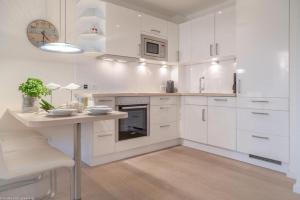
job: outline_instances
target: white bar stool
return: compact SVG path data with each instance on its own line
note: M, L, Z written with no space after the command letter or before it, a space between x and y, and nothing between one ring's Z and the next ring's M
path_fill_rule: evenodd
M34 199L47 199L55 197L56 187L56 169L61 168L72 168L74 165L74 161L48 144L46 138L34 132L26 133L22 133L14 132L10 133L6 132L7 133L0 133L0 179L2 183L0 186L0 191L4 191L24 186L30 184L32 184L42 179L45 172L50 172L50 189L45 196L36 198ZM27 179L31 176L36 178Z

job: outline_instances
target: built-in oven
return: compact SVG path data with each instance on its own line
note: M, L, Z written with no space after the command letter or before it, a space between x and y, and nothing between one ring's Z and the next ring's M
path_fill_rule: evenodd
M157 60L162 61L167 61L168 59L168 41L164 39L151 36L142 34L141 37L141 57L147 59Z
M124 119L120 119L118 120L116 125L117 129L117 141L122 141L132 139L149 136L150 131L149 128L149 115L150 117L149 108L149 104L150 100L149 97L118 97L116 100L116 110L129 113L128 114L128 118Z

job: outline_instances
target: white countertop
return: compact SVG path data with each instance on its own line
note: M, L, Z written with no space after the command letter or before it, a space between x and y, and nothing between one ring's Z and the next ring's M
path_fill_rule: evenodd
M215 97L236 97L236 94L231 93L168 93L152 92L146 93L148 92L136 93L132 92L126 93L109 93L93 92L89 95L91 95L94 97L131 97L138 96L196 96Z
M118 119L123 118L127 118L128 114L126 112L122 112L114 111L110 113L103 115L89 115L86 113L79 113L75 115L67 117L50 117L45 115L47 114L43 113L23 113L9 110L9 113L26 126L31 128L46 127L50 127L62 125L69 125L73 124L90 122L104 120Z

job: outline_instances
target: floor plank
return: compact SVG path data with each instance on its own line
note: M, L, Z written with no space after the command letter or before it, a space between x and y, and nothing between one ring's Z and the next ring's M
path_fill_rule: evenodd
M182 146L172 148L108 164L96 167L83 167L82 194L84 200L300 200L300 196L292 192L293 181L287 178L284 174L225 158ZM56 200L68 200L68 175L66 170L59 170L59 191Z

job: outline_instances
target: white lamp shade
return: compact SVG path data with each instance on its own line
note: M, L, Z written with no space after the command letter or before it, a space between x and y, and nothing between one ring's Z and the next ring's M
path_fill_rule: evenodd
M51 90L56 90L62 87L58 84L54 83L50 83L46 85L47 88Z
M81 86L74 83L70 83L70 84L62 88L69 90L76 90L80 88Z

